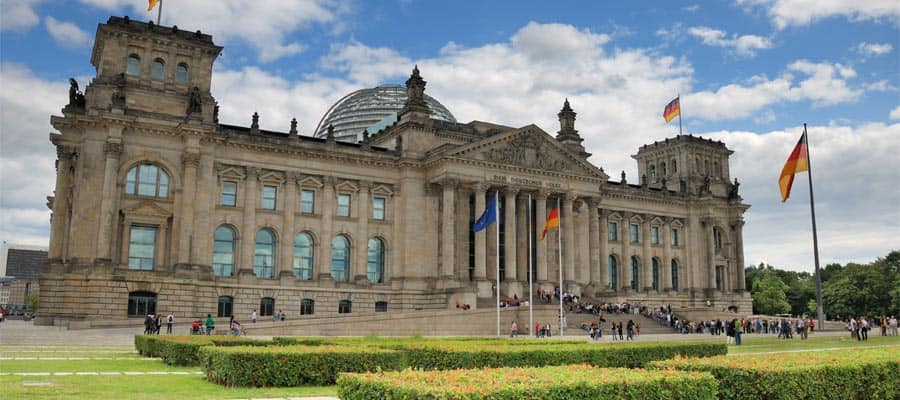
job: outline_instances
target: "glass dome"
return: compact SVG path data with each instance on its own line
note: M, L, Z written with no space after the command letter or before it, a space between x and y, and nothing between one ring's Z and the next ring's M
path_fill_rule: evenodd
M397 119L397 114L403 107L407 98L406 87L401 85L383 85L372 88L358 90L345 96L333 105L326 113L317 126L315 136L324 138L327 134L328 125L333 125L335 140L357 143L361 140L363 130L368 129L370 133L375 133L394 123ZM431 112L431 118L452 122L456 122L455 118L448 109L431 96L425 94L425 100Z

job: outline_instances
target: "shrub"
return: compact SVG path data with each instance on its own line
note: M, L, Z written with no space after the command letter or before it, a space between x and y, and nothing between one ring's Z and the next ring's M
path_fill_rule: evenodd
M355 400L372 399L494 399L498 400L529 399L673 399L716 399L717 383L711 375L704 373L691 373L668 371L664 373L625 369L602 369L581 365L537 368L507 368L476 370L424 371L406 370L399 372L381 372L361 374L342 374L338 379L338 394L341 399Z
M208 380L229 386L252 386L259 387L282 386L321 385L333 385L339 372L359 372L374 371L382 369L395 370L401 369L404 364L402 352L366 346L349 347L345 346L319 345L320 346L262 347L206 347L201 350L201 355Z
M220 337L200 335L196 336L168 336L146 335L135 335L135 347L140 354L147 357L160 357L164 363L169 365L188 366L201 365L199 349L208 346L265 346L272 345L271 341L225 336Z
M754 355L692 359L677 358L672 360L651 362L648 367L655 369L675 369L685 371L703 371L712 373L719 382L720 391L719 396L723 399L789 399L804 398L827 399L900 399L900 345L886 348L879 348Z

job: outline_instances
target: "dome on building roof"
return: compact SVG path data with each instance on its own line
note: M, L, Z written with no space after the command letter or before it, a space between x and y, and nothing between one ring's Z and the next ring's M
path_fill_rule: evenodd
M372 135L397 121L397 113L403 108L407 98L406 88L401 85L382 85L377 87L358 90L343 97L330 108L322 118L317 127L315 133L315 137L326 137L329 124L334 126L334 136L336 140L356 143L362 139L362 132L367 129ZM456 122L455 118L449 110L438 101L425 93L425 100L431 112L431 118L452 122Z

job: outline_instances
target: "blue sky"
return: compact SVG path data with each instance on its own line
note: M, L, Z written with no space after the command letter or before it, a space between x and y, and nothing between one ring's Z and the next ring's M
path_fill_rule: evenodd
M806 122L809 126L823 262L866 262L900 247L900 165L894 156L900 151L900 29L900 3L891 0L839 1L768 0L631 2L431 1L326 1L163 0L163 24L211 33L216 43L225 47L215 66L212 92L220 104L223 122L246 125L253 110L259 110L262 128L285 130L291 117L298 117L301 133L309 133L333 101L357 88L404 81L414 63L428 82L427 92L441 101L460 121L482 120L517 126L534 123L551 133L557 131L556 114L565 98L570 99L592 161L615 177L621 169L633 177L637 168L630 156L642 144L678 134L677 123L665 124L660 115L665 104L680 92L685 131L725 141L732 150L731 175L740 179L743 199L753 206L745 217L745 255L748 264L764 261L787 269L811 270L812 259L806 187L797 186L789 203L779 203L776 175ZM0 240L46 245L49 226L44 197L52 194L54 150L47 139L49 117L65 104L68 77L73 76L85 85L94 72L89 60L95 27L113 14L147 21L156 17L143 0L3 0L0 9Z

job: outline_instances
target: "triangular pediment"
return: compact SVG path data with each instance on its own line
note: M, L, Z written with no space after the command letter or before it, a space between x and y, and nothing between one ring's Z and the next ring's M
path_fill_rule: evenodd
M607 218L612 221L620 221L623 219L621 214L617 212L612 212Z
M314 176L309 176L305 176L297 182L300 187L311 188L320 188L324 186L324 185L321 179Z
M651 225L663 225L665 222L662 218L658 217L655 217L650 221Z
M386 185L381 184L374 187L371 191L373 195L391 196L393 195L393 191Z
M538 127L534 125L530 125L505 133L488 137L453 150L443 156L449 158L460 158L498 164L509 165L544 171L556 172L566 174L589 176L605 180L609 177L601 170L574 153Z
M125 215L155 218L167 218L171 216L171 212L157 205L151 201L143 201L135 205L122 211Z
M680 219L673 219L672 223L671 221L671 226L676 228L680 228L684 226Z
M336 185L334 189L338 192L354 192L358 191L358 186L350 181L343 181Z

